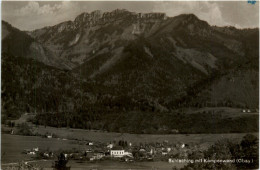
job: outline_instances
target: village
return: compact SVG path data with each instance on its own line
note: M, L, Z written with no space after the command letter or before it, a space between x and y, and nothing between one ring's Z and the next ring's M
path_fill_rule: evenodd
M55 151L45 150L38 147L29 149L28 148L24 149L23 154L31 155L33 159L38 159L55 160L58 155L64 154L66 160L75 160L81 162L94 162L108 160L112 161L129 162L127 163L142 161L142 162L151 161L162 161L172 163L174 158L182 159L186 159L190 153L191 153L195 150L203 150L199 145L193 143L191 144L187 144L179 142L177 143L170 143L166 140L162 142L148 143L144 143L134 144L128 141L123 140L115 141L108 143L104 143L78 140L77 143L81 145L85 145L86 150L81 150L75 149L69 150ZM52 135L46 135L45 138L52 138ZM57 138L57 140L68 140L66 139L61 139Z

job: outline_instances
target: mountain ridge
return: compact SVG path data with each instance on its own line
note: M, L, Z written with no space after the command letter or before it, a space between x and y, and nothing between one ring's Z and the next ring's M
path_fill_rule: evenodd
M126 24L130 26L127 28L132 30L130 32L126 32L122 35L120 35L121 39L130 40L136 39L136 35L144 34L146 37L150 35L153 36L157 32L164 32L158 28L164 19L160 18L161 19L159 23L157 23L153 20L151 21L156 24L151 25L142 23L142 20L149 19L153 19L153 15L161 14L158 16L161 17L162 13L149 13L145 14L137 13L132 13L128 11L120 10L113 10L115 11L105 13L104 12L102 16L100 11L95 11L91 13L83 13L76 17L74 21L63 22L52 27L48 27L49 30L37 35L37 32L44 32L40 29L31 32L30 34L41 42L48 44L53 44L49 47L54 49L52 51L64 51L64 49L71 48L79 43L80 43L80 39L85 39L92 38L87 36L89 35L97 29L99 29L99 27L92 24L99 20L104 21L102 20L108 16L115 17L117 13L123 12L131 16L135 16L134 21L131 20L132 19L130 16L131 23L122 21L122 24ZM213 29L209 31L209 28L213 28L207 22L199 20L194 14L184 14L174 17L168 17L166 23L169 22L171 23L167 23L176 28L180 24L182 28L186 23L190 35L196 35L200 34L203 36L210 36ZM59 53L60 57L66 58L70 60L75 64L82 64L84 59L87 59L81 53L73 52L70 54ZM232 42L225 42L226 46L231 49L231 46L238 46L235 48L240 49L239 44L229 45L229 44L236 43L233 39ZM84 51L88 53L96 49L92 48ZM65 31L64 35L65 34L69 34L66 36L60 34L60 31ZM84 30L85 27L81 25L86 25L90 29ZM76 26L78 22L81 22L80 28ZM116 32L122 32L122 29L128 30L125 28L120 29ZM85 45L89 46L87 41L85 41ZM84 19L84 16L89 19L90 20ZM63 23L68 23L66 27ZM106 24L110 23L107 19ZM113 32L105 31L110 34ZM66 28L68 28L68 30L66 33ZM167 28L163 30L168 31ZM47 38L51 36L54 38ZM141 18L142 14L144 18ZM195 22L195 24L190 22ZM89 25L85 23L90 23ZM95 28L91 28L92 26ZM61 39L60 41L57 39Z
M49 49L45 47L45 45L38 42L33 38L25 32L13 27L8 23L4 21L2 21L3 28L2 32L4 33L2 37L2 52L5 52L10 53L13 55L26 57L35 59L36 60L51 66L62 69L70 69L70 66L66 60L61 60L54 55Z
M123 10L116 10L109 13L101 13L97 11L90 13L82 13L72 21L67 21L53 26L40 29L30 32L22 32L18 30L4 28L2 41L4 56L2 60L3 74L13 73L15 85L5 76L2 86L4 99L4 114L11 118L13 110L18 110L19 114L27 110L41 114L54 112L61 116L62 121L74 119L95 122L97 127L102 128L108 127L113 130L120 128L116 124L111 127L105 119L111 120L119 116L118 120L125 119L132 116L133 120L141 118L136 113L144 114L173 115L176 109L191 107L198 108L207 106L218 107L225 106L243 108L257 108L259 99L257 95L259 91L258 86L258 45L259 29L236 29L232 27L221 27L211 26L206 22L201 20L193 14L184 14L174 17L167 17L161 13L146 14L134 13ZM26 77L30 69L37 70L37 76L31 75ZM26 94L18 91L16 87L27 87ZM23 47L30 53L23 53L14 47ZM14 103L16 98L22 98L24 102ZM43 124L43 117L39 116L38 123ZM61 67L61 63L68 64L68 68ZM79 127L85 127L84 122L80 122ZM33 48L34 44L38 44L39 48ZM41 51L46 48L45 56ZM35 101L32 96L36 95L37 91L37 97ZM16 41L16 37L20 37L21 41ZM37 68L31 65L36 62ZM75 124L67 123L71 126L76 126ZM49 118L54 119L51 113ZM6 28L6 22L2 25ZM52 120L52 126L56 122ZM65 126L64 121L61 126ZM55 64L50 63L52 60Z

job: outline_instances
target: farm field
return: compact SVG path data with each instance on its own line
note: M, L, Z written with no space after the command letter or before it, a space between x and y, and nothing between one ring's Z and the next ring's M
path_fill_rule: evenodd
M28 155L22 153L24 149L31 149L35 147L39 147L39 149L49 149L53 151L62 150L67 150L75 148L78 149L82 149L80 150L86 149L87 146L77 144L73 141L69 140L59 140L54 138L52 139L43 138L35 136L22 136L16 135L2 134L1 142L2 140L1 147L2 163L5 163L18 162L22 160L27 161L25 160L30 160L34 159L32 156Z
M71 167L71 170L91 170L95 169L100 170L100 169L105 170L113 170L138 169L157 170L161 169L166 170L170 170L175 166L178 168L184 167L185 163L171 163L159 161L157 162L134 162L130 163L115 161L108 161L88 162L79 162L72 160L70 160L67 165L67 166ZM46 161L37 161L30 163L32 164L36 164L37 166L44 167L44 170L52 170L51 165L52 167L53 162L52 160L48 160ZM9 165L4 165L3 169Z
M198 108L200 109L193 108L187 109L183 109L183 113L184 112L188 114L194 114L199 113L206 112L210 114L217 114L223 118L227 118L228 117L232 118L239 117L250 116L255 115L259 115L259 113L254 110L243 109L239 108L225 107L205 107L203 108ZM244 111L246 112L243 112ZM247 112L248 111L250 112Z
M159 161L160 162L135 162L129 163L121 162L101 161L103 162L90 163L84 162L86 163L81 163L71 162L67 165L73 167L71 168L76 170L81 169L107 169L111 170L130 169L142 169L157 170L161 169L168 170L172 169L173 166L179 167L180 168L184 166L186 164L177 163L171 164L171 163ZM76 168L73 168L74 167Z
M211 145L217 141L223 139L229 139L235 141L240 141L241 139L246 133L242 133L220 134L167 134L163 135L157 134L134 134L124 133L108 132L89 130L76 129L66 128L59 128L39 126L38 128L34 128L34 133L44 134L48 133L52 133L56 135L60 138L86 140L97 142L107 143L115 140L119 140L123 139L128 141L132 143L137 143L162 142L166 140L171 143L176 143L180 142L189 143L197 143L207 146ZM254 134L258 136L258 133L252 133Z

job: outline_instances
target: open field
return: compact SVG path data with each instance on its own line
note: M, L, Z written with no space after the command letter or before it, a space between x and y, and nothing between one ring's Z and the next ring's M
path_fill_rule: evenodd
M71 167L71 170L91 170L95 169L100 170L116 170L135 169L140 169L145 170L143 169L150 170L170 170L175 166L178 168L184 167L185 163L171 163L159 161L157 162L134 162L130 163L115 161L108 161L88 162L79 162L72 160L70 160L67 165L67 166ZM38 165L36 166L44 167L44 170L52 170L52 168L51 167L54 161L48 160L41 161L33 161L28 163L34 164ZM11 165L5 164L1 166L3 169Z
M36 132L40 134L50 133L54 133L55 134L60 138L72 139L87 140L107 143L116 140L121 140L123 139L133 143L138 143L161 142L167 140L168 142L175 143L179 142L188 143L198 143L202 145L208 146L214 143L219 140L224 139L229 139L235 141L239 141L245 134L245 133L223 134L171 134L167 135L151 134L134 134L124 133L108 132L88 130L77 129L65 128L60 128L48 127L48 125L45 129L44 126L38 126L40 127L34 129L34 132ZM258 136L258 135L259 134L255 133L254 134Z
M77 144L73 141L69 140L48 139L34 136L26 136L14 135L2 134L1 143L1 147L2 163L19 162L17 161L27 160L31 160L34 158L33 157L29 155L23 154L22 153L24 149L31 149L34 147L39 147L39 149L50 149L51 151L60 150L60 149L65 150L73 149L74 148L84 150L88 146L84 145L81 145Z
M171 170L173 166L179 167L180 168L184 166L186 164L178 163L174 163L174 164L166 162L159 161L157 162L136 162L128 163L124 162L106 161L90 163L88 162L78 163L74 161L70 161L67 165L73 167L70 169L75 170L83 170L88 169L88 170L92 169L96 169L101 170L99 169L106 170L117 170L134 169L138 169L157 170Z
M183 112L190 114L193 114L205 112L211 114L215 114L221 116L223 118L224 118L231 117L229 118L241 117L253 115L259 115L259 113L254 110L250 110L250 112L246 112L249 110L247 109L236 108L228 107L205 107L203 108L198 108L200 109L193 108L187 109L183 109ZM241 111L243 110L247 111L245 112Z

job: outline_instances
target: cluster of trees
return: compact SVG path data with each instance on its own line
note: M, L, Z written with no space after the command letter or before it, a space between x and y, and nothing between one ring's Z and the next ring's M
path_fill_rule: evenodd
M226 163L220 162L216 163L212 162L208 162L190 163L183 168L182 169L182 170L186 170L209 169L258 169L259 164L259 155L258 151L259 145L258 138L255 136L251 134L247 134L247 135L243 137L242 141L240 143L236 143L226 140L224 140L217 142L207 150L203 152L199 151L196 151L189 155L189 159L193 159L193 160L197 159L218 160L235 160L235 162Z
M98 120L100 116L99 114L95 112L91 112L81 113L77 114L69 112L59 112L55 113L47 113L37 114L33 120L32 120L34 124L39 125L49 126L56 127L68 127L72 128L91 129L96 129L93 124L93 120L94 121Z
M58 157L58 161L55 161L55 165L53 167L54 169L59 170L70 170L70 167L67 167L68 159L67 160L64 153L60 153L60 155Z
M121 140L119 140L118 145L123 147L127 147L128 145L127 141Z
M31 59L14 56L3 52L2 57L3 66L2 71L2 114L11 119L16 119L20 117L20 115L26 112L37 112L48 109L51 110L56 110L61 102L61 98L67 96L67 92L63 86L67 84L69 80L69 76L65 76L67 80L63 78L65 73L64 72L42 64Z
M75 78L72 74L42 64L34 60L15 56L4 52L2 56L2 61L4 64L2 70L3 75L2 78L2 113L5 119L16 119L20 117L20 115L26 112L46 113L59 112L72 112L75 114L81 114L81 112L88 112L89 116L92 112L96 114L105 114L111 110L129 111L131 110L154 111L156 110L154 105L147 102L147 100L139 99L136 101L133 100L133 96L126 95L122 95L122 93L114 92L114 90L103 85L93 82L87 81L82 77Z
M13 121L7 120L3 120L2 118L2 124L8 125L7 126L12 128L15 127L15 122Z
M32 129L27 123L24 123L17 125L17 131L18 129L17 134L20 135L29 136L33 136L34 135L32 131Z

